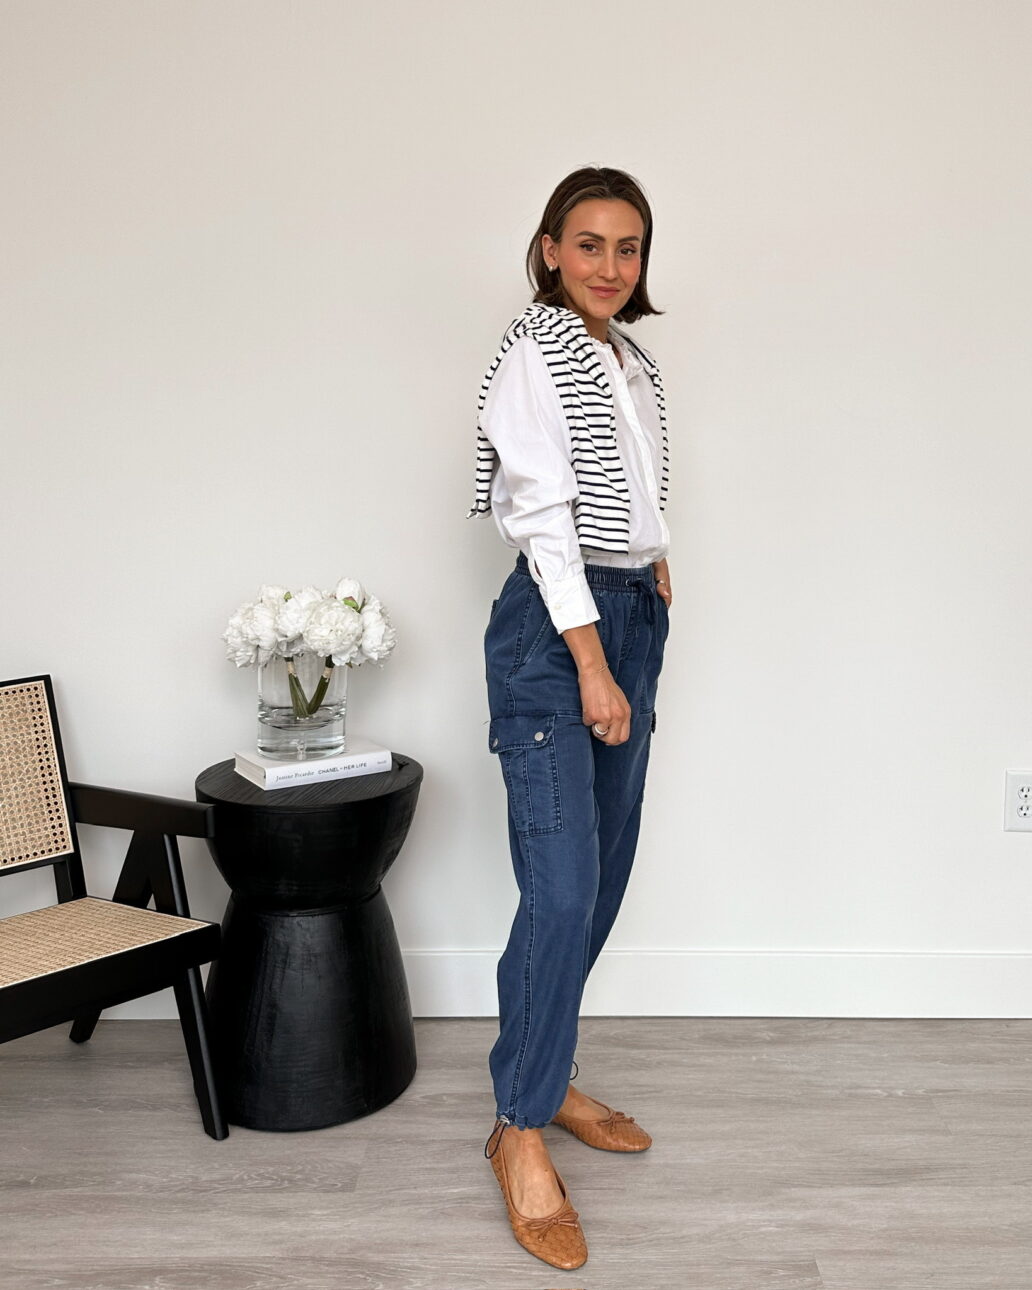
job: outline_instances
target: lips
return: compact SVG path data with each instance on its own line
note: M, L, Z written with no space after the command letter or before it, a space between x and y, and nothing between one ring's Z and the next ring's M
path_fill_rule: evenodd
M618 294L618 289L606 289L594 287L589 288L600 296L606 297L610 297Z

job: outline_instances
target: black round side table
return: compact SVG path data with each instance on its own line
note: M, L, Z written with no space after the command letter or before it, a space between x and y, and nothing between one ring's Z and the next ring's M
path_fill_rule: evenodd
M231 893L222 927L222 950L210 969L206 988L217 1078L226 1118L237 1125L264 1130L307 1130L342 1123L382 1109L408 1087L416 1070L414 1031L408 988L396 932L380 883L403 845L415 810L423 773L420 763L395 752L391 770L292 789L260 790L234 771L232 760L205 769L196 780L196 799L214 804L214 834L207 846Z

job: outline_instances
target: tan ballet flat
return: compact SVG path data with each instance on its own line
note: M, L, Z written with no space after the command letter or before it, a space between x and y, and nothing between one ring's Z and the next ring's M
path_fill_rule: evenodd
M569 1199L564 1181L556 1170L555 1176L564 1202L551 1214L541 1217L528 1217L517 1211L512 1201L503 1152L499 1148L500 1140L499 1125L504 1132L505 1122L496 1119L495 1127L485 1148L503 1195L514 1236L519 1243L536 1257L555 1267L568 1270L579 1267L586 1262L588 1255L586 1240L578 1216ZM491 1153L486 1150L497 1132L498 1138Z
M558 1124L586 1144L598 1149L621 1152L640 1152L652 1146L652 1138L642 1127L635 1122L634 1117L615 1110L592 1098L595 1103L609 1112L606 1118L594 1121L565 1115L560 1111L553 1118L552 1122Z

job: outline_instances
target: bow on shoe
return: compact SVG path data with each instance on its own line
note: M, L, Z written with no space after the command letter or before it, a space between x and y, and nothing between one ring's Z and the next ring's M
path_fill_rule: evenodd
M542 1218L522 1219L522 1225L543 1239L552 1226L564 1225L575 1228L579 1225L579 1213L571 1207L569 1208L563 1208L551 1215Z

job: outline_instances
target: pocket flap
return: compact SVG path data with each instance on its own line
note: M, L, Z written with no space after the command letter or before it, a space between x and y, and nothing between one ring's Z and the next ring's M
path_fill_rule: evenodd
M522 714L498 717L491 720L488 735L489 752L496 753L516 749L536 749L550 746L553 739L555 713L532 715Z

